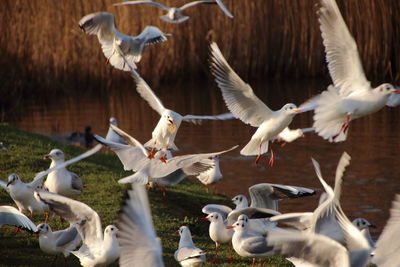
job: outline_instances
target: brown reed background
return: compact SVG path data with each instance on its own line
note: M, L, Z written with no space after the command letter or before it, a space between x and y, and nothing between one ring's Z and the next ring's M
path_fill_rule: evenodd
M155 25L165 32L173 34L167 42L146 48L144 55L139 65L139 72L152 83L168 80L172 81L203 78L208 73L208 39L212 36L232 65L245 79L284 79L288 77L327 77L327 70L324 61L324 54L316 14L316 0L223 0L235 17L232 21L215 6L209 5L198 6L185 11L191 18L186 22L178 25L165 23L158 18L164 12L152 6L143 5L116 7L111 5L118 1L102 0L1 0L0 5L1 34L0 43L0 89L3 97L9 95L20 97L39 94L43 92L62 92L99 90L103 91L114 90L121 86L132 86L130 76L105 64L105 60L96 37L86 35L78 28L78 22L81 17L91 12L105 11L113 13L115 17L117 28L125 34L136 35L147 25ZM337 0L351 33L355 36L368 77L376 84L385 80L392 82L400 82L400 0ZM159 0L165 4L178 6L188 1L172 0Z

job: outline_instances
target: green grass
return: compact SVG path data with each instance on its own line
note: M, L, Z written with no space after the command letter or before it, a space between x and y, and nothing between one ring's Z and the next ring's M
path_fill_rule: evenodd
M149 195L156 232L162 240L165 266L179 266L173 257L179 241L179 236L174 232L182 225L187 225L191 230L195 244L209 253L208 259L213 255L214 244L208 235L208 223L197 220L205 215L201 213L201 209L205 204L214 203L228 204L228 198L223 195L217 195L206 193L203 186L195 181L188 179L176 186L168 188L168 200L162 200L160 191L150 191ZM127 174L116 156L110 153L99 153L67 168L72 171L77 173L83 181L85 187L83 192L77 199L87 204L97 212L101 218L103 227L109 224L115 224L123 195L128 187L119 184L115 181ZM9 174L17 173L25 183L31 181L36 173L49 168L49 161L42 158L53 148L58 148L64 151L67 160L80 154L85 150L77 147L54 141L48 137L23 131L0 123L0 140L7 146L8 150L0 152L0 174L2 180L6 180ZM0 266L49 266L54 256L44 254L39 248L37 235L23 232L14 235L13 228L5 226L0 229L0 245L1 257ZM224 263L227 256L227 245L222 245L218 259L218 266L248 266L252 263L250 258L241 258L235 254L236 264ZM293 266L282 257L274 256L266 260L267 266ZM53 230L63 229L68 226L68 222L61 223L58 218L50 218L49 223ZM0 193L0 205L15 205L8 194L3 189ZM68 266L79 266L79 262L73 255L68 258ZM43 214L36 214L33 221L37 224L43 222L44 218ZM64 264L64 260L60 256L55 264ZM213 266L211 263L204 266Z

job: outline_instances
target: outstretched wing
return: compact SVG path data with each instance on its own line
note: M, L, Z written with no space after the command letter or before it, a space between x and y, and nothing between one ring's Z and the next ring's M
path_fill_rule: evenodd
M217 2L215 1L193 1L188 3L187 3L180 7L180 10L183 10L200 4L217 4Z
M191 122L192 123L197 124L201 124L202 120L224 120L231 119L235 118L232 113L222 113L224 114L209 116L205 116L191 115L187 115L183 116L183 121Z
M36 225L27 217L17 209L11 206L0 206L0 227L3 225L11 225L28 231L35 232L37 231Z
M154 26L146 26L145 28L136 38L140 39L144 41L145 45L149 45L158 43L162 42L167 41L167 38L165 34L158 28Z
M127 192L125 202L119 215L117 225L119 229L118 238L120 249L120 257L119 262L120 266L132 266L132 263L139 262L144 266L153 266L157 267L164 266L162 258L162 249L160 240L157 236L154 229L147 193L142 185L133 184L132 189Z
M79 22L79 27L86 33L90 35L97 35L99 42L103 45L111 45L114 41L115 36L118 31L115 27L113 14L105 12L99 12L95 13L89 14L83 17Z
M335 87L340 88L340 94L346 96L355 91L360 90L368 90L370 87L370 82L366 79L356 44L345 23L335 0L321 0L321 6L318 12L321 32L325 49L329 71Z
M225 102L228 108L232 113L236 117L243 121L244 123L249 124L254 127L258 127L263 122L271 117L273 113L254 93L251 87L240 78L229 65L222 54L216 43L212 42L210 46L211 52L211 70L216 82L222 93Z
M202 208L202 212L206 214L210 214L214 212L218 212L224 219L226 219L229 213L232 212L232 208L229 207L224 205L214 204L208 204Z
M126 1L124 2L112 4L115 6L125 5L142 4L146 4L154 6L162 9L168 11L170 8L160 3L153 1Z

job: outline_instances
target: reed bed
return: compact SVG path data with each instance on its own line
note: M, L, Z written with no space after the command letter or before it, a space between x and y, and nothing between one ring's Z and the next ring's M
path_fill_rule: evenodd
M121 86L131 86L130 77L106 64L96 37L84 34L78 27L78 22L81 17L92 12L103 11L112 12L115 16L117 27L121 32L137 36L146 25L155 25L165 32L173 34L167 42L147 47L139 67L139 72L152 83L168 80L198 79L208 75L208 40L213 39L217 42L233 67L246 79L281 79L289 77L328 77L316 13L316 0L223 0L235 17L232 21L215 6L205 5L186 10L191 19L179 25L165 23L158 18L163 11L151 6L143 5L117 7L111 6L117 0L39 0L1 0L0 5L1 36L0 43L1 58L0 89L3 95L32 95L42 92L51 92L55 93L88 90L112 90ZM400 82L400 18L398 14L400 10L400 2L389 0L337 0L348 25L358 44L365 70L374 84L384 81ZM174 0L161 0L167 5L179 5L188 1Z

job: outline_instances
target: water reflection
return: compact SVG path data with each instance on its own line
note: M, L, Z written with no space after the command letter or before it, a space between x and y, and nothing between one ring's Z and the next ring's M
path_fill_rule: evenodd
M320 162L323 174L329 183L333 184L336 165L343 151L347 151L353 158L345 174L342 195L343 208L350 218L363 217L378 226L375 235L382 229L389 215L389 210L394 194L399 192L400 185L399 148L400 127L398 109L387 108L375 114L351 123L348 139L345 143L331 144L314 134L309 134L295 142L282 147L275 145L276 164L273 168L267 167L267 158L263 158L257 167L254 163L254 157L244 157L239 155L239 149L220 160L224 178L217 187L219 191L230 196L241 193L246 193L248 187L256 183L265 182L297 185L314 188L321 188L313 170L310 158L313 157ZM85 126L90 125L93 132L105 135L108 128L109 117L114 116L119 119L119 126L143 142L149 139L159 117L137 93L132 84L132 88L117 90L106 96L92 95L80 97L72 96L52 99L45 104L37 104L38 99L25 101L19 118L11 123L18 127L50 135L60 135L73 131L83 131ZM206 121L200 126L182 122L176 141L181 153L217 151L238 144L243 147L256 129L236 120L227 121ZM219 91L211 82L209 85L189 84L172 85L153 89L166 106L182 114L219 114L227 111ZM269 83L253 86L257 95L273 109L277 109L287 102L300 103L324 88L320 82L305 81L294 84ZM298 200L288 200L281 204L282 212L305 211L313 210L316 206L319 194L316 196ZM292 127L309 127L312 123L312 113L299 115L294 119Z

